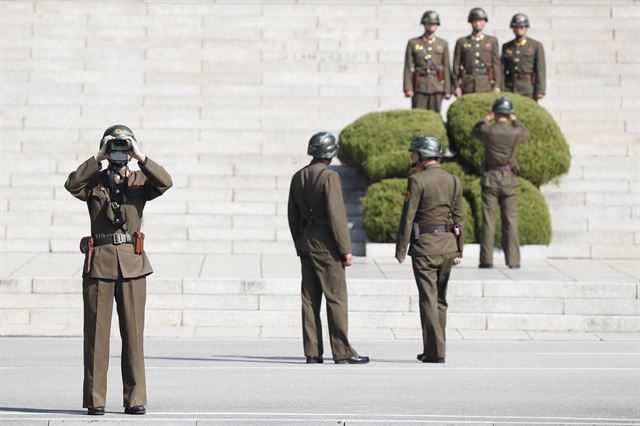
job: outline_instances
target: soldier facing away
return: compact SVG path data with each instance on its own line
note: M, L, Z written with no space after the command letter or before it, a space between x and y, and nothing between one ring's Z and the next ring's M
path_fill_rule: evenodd
M502 221L502 245L509 268L520 268L517 200L519 188L518 176L519 172L516 161L517 145L527 140L529 136L528 130L516 117L511 100L506 97L499 97L494 103L490 112L472 129L472 135L483 143L485 149L483 167L483 175L481 179L483 211L483 219L479 268L492 268L496 213L497 205L500 205ZM492 119L496 122L491 124Z
M527 15L520 13L513 15L510 25L516 38L503 45L501 58L504 72L504 89L509 92L514 92L538 100L544 98L546 87L546 67L544 49L541 43L527 36L530 25Z
M306 363L310 364L323 363L323 343L320 311L323 293L326 299L329 332L333 359L336 364L361 364L370 362L368 357L359 355L351 346L348 339L348 313L345 268L352 265L352 253L350 235L342 192L340 175L327 167L337 154L339 148L335 137L329 132L319 132L310 139L307 153L313 157L311 163L294 174L291 181L288 204L288 218L291 234L301 263L302 277L301 289L303 340Z
M440 112L443 98L448 100L451 96L451 76L448 43L434 35L440 24L440 19L437 13L433 11L427 11L422 15L421 22L424 26L424 34L420 37L409 39L406 50L404 68L403 88L405 96L412 98L412 108L422 108Z
M423 351L418 356L418 360L427 363L445 363L446 325L446 313L448 305L446 295L449 277L453 266L462 263L464 216L462 197L462 186L459 179L442 168L438 161L442 154L441 142L433 136L418 136L412 141L409 149L415 172L408 178L407 188L397 237L395 258L401 263L405 260L408 245L419 296L419 303L423 342Z
M468 93L488 92L492 91L501 92L501 72L499 50L499 43L497 38L483 33L488 17L485 11L481 8L474 8L469 13L468 20L472 28L472 34L457 40L454 50L453 72L457 79L457 86L454 93L458 97Z
M82 163L67 179L64 187L75 197L86 202L91 220L91 235L82 239L81 250L85 255L83 275L84 327L84 366L83 407L87 408L90 415L103 415L106 400L111 320L114 297L116 302L122 343L121 361L123 388L123 403L126 414L144 414L147 402L143 346L144 314L146 295L146 276L153 272L144 250L144 236L141 232L142 213L146 202L160 196L172 186L171 178L165 169L143 154L133 133L127 126L115 125L106 130L100 143L99 152ZM132 171L126 166L132 157L137 160L141 171ZM102 160L109 160L108 169L100 171Z

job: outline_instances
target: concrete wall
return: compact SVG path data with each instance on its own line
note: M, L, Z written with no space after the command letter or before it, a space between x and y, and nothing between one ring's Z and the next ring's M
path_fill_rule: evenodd
M87 232L86 208L61 188L67 174L96 150L101 133L109 125L121 122L133 127L147 154L168 167L176 187L148 207L147 233L166 236L165 249L181 251L252 253L292 251L284 211L290 174L306 162L305 148L309 135L323 128L337 132L365 112L410 106L401 91L401 70L406 39L420 34L419 19L426 6L419 1L148 1L0 1L0 250L5 251L75 251L78 239ZM640 86L640 3L631 0L587 1L483 1L490 18L487 30L504 42L510 38L508 23L513 12L528 12L532 22L531 35L546 44L548 68L548 94L541 104L556 117L569 140L574 157L572 169L558 187L545 188L556 229L551 255L586 257L628 257L640 254L640 205L638 185ZM435 1L427 5L440 13L443 25L438 34L451 42L468 32L466 14L477 4L464 1Z

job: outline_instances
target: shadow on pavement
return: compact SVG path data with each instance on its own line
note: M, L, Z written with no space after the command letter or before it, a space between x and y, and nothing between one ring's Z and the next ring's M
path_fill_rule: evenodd
M257 356L233 355L220 355L205 358L187 357L169 357L145 356L145 360L165 360L188 361L232 362L255 363L291 364L304 364L306 359L298 357L279 357Z
M53 414L83 415L86 415L86 410L68 410L58 409L36 408L14 407L0 407L0 412L11 412L30 413Z

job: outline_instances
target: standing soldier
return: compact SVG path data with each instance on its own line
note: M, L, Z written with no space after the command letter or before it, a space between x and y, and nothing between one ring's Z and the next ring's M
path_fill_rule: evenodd
M82 163L67 179L65 187L73 196L87 203L91 222L91 236L82 239L80 246L85 258L83 274L84 328L84 368L83 407L87 408L90 415L104 415L106 398L110 335L113 301L116 300L122 344L121 362L123 387L123 402L126 414L145 414L145 406L147 402L143 346L144 312L146 296L146 276L153 272L143 247L144 234L140 232L143 208L146 202L160 196L172 186L172 179L163 168L142 153L132 131L124 125L115 125L106 130L100 143L99 152ZM137 160L141 171L131 171L126 165L132 157ZM110 162L108 169L101 171L101 161L106 159Z
M405 96L412 98L412 108L422 108L440 112L442 99L449 99L451 95L451 76L448 43L444 40L436 37L435 33L441 23L438 14L433 11L426 11L422 17L421 22L424 26L425 31L423 36L409 40L406 48L403 85Z
M337 154L339 148L335 137L329 132L319 132L310 139L307 153L313 157L311 163L294 174L290 187L288 206L288 219L290 229L301 264L302 274L302 321L304 350L307 364L323 363L323 344L320 311L323 292L326 299L329 330L333 359L336 364L361 364L370 362L368 357L359 355L351 346L348 339L348 313L345 268L352 265L352 253L349 229L342 193L340 175L327 167Z
M544 49L541 43L527 36L528 29L530 25L528 16L519 12L513 16L510 25L516 38L502 45L502 63L504 71L504 87L506 91L513 92L538 100L544 98L546 86L546 69Z
M457 40L454 51L453 71L457 78L457 86L454 93L458 97L468 93L488 92L493 91L500 92L501 82L501 74L499 50L499 43L497 38L483 33L483 29L488 21L488 16L482 8L472 8L467 19L472 28L472 34Z
M483 221L479 268L492 268L496 212L497 204L500 205L502 221L502 245L509 268L520 268L520 260L518 225L517 198L519 187L518 176L519 172L516 162L516 153L517 145L528 139L529 135L528 131L515 115L511 100L506 97L500 97L493 103L491 111L484 119L476 124L472 131L472 135L484 144L484 151L483 175L481 179L483 211ZM495 124L489 124L491 120L495 120Z
M453 265L460 264L462 260L464 215L462 200L462 186L459 179L442 169L438 161L442 154L440 141L432 136L417 136L411 143L410 152L415 172L409 177L397 239L395 256L399 263L404 261L408 246L419 294L419 304L423 338L423 352L418 355L418 360L427 363L445 363L445 335L447 306L446 294L449 277Z

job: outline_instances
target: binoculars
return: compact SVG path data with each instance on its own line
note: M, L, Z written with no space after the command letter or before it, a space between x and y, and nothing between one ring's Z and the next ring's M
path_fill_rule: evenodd
M119 163L128 163L128 152L131 151L132 147L131 141L124 139L112 139L107 142L107 152L109 152L109 157L112 162Z

